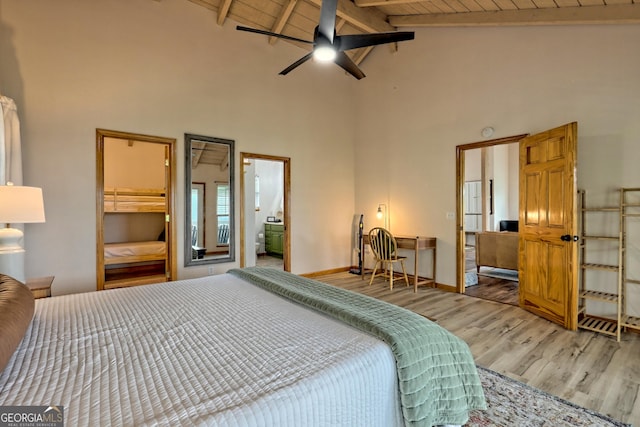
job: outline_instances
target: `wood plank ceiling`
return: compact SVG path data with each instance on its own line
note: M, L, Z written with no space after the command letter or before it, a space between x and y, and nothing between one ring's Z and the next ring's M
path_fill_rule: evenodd
M529 25L613 24L640 24L640 0L352 0L339 0L336 24L338 34L352 34L393 31L397 29L408 30L419 27L448 26L504 26ZM319 19L321 0L189 0L216 13L218 25L223 25L227 18L243 25L307 40L313 40L313 33ZM373 47L348 51L348 55L359 65ZM270 44L285 40L264 36ZM291 42L308 51L311 46ZM397 45L391 45L391 49L397 49Z

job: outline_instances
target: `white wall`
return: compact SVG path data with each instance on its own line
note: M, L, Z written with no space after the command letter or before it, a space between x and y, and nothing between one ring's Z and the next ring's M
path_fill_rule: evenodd
M490 230L495 231L499 230L499 220L509 219L509 193L510 181L508 155L508 145L498 145L490 148L493 155L493 171L492 175L493 183L493 200L494 210L493 219ZM486 188L489 188L488 183Z
M480 130L489 125L495 129L494 138L541 131L573 121L578 121L578 184L598 196L619 186L640 186L640 151L637 146L640 139L640 61L636 41L640 40L640 25L617 26L599 26L417 29L414 41L399 44L399 51L391 57L384 49L375 49L362 68L374 70L357 86L357 136L356 151L362 160L356 167L356 209L366 212L367 227L371 226L377 203L384 197L390 201L394 233L437 236L438 240L437 282L455 286L455 220L446 220L446 212L455 212L455 146L482 140Z
M512 144L508 144L508 169L509 167L508 176L509 184L508 195L509 199L508 208L508 213L505 219L510 220L519 220L519 143L514 143Z
M465 181L480 181L482 178L482 174L481 149L473 149L471 150L466 150L464 155L465 165L465 176L464 174Z
M400 50L392 56L386 48L376 48L362 66L367 78L357 82L336 68L320 68L309 63L284 78L276 74L304 53L299 49L281 41L272 47L260 36L235 32L232 21L217 27L214 13L186 1L172 0L154 1L0 0L0 92L16 101L21 118L24 149L25 185L43 186L47 224L26 224L27 276L56 275L53 294L95 290L95 127L170 137L178 139L178 188L183 188L182 140L185 131L237 140L236 150L292 157L292 271L307 272L347 265L350 259L351 226L354 212L365 213L365 229L382 223L374 217L378 203L387 203L393 233L430 235L438 237L438 283L455 284L455 222L446 218L446 213L455 211L455 145L482 140L480 129L492 125L496 137L538 132L572 121L578 121L578 181L594 201L612 199L611 192L620 186L640 186L640 120L640 57L637 52L639 25L603 26L417 29L415 41L399 43ZM181 278L206 274L206 267L179 268ZM427 253L421 268L430 273ZM183 198L177 200L181 218Z
M236 140L236 153L243 151L291 157L292 188L292 272L301 273L349 265L352 221L354 210L354 136L352 91L355 82L337 67L321 68L309 62L285 77L277 73L306 52L283 41L271 46L263 36L237 32L231 20L219 27L214 13L185 0L148 1L71 0L45 1L0 0L0 92L16 101L21 122L25 184L43 187L47 223L26 225L26 277L54 275L53 295L95 290L95 129L99 128L177 138L178 171L178 276L182 278L207 274L207 266L184 268L182 248L184 223L183 133L188 132ZM240 261L216 267L216 273L238 265Z

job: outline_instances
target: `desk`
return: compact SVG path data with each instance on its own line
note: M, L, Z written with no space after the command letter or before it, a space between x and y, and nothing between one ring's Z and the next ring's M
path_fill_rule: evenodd
M433 287L435 287L436 268L436 237L412 236L397 235L399 236L394 236L398 245L398 248L405 249L409 249L414 251L415 258L413 283L414 287L414 292L417 292L418 285L429 284ZM432 250L433 276L424 280L420 280L418 275L419 269L419 250ZM369 244L369 234L363 234L363 241L362 254L364 254L364 245ZM364 266L361 270L362 277L364 280Z

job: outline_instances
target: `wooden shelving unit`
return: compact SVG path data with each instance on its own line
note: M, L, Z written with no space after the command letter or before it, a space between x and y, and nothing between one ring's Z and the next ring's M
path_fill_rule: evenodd
M621 228L623 243L626 249L626 243L629 236L629 222L636 218L637 223L640 223L640 188L620 188L621 208ZM640 330L640 317L629 315L627 313L627 299L623 298L622 310L622 316L621 325L623 329L631 329ZM640 285L640 280L628 277L628 270L623 268L622 277L621 281L623 297L627 296L627 290L629 286L636 286ZM632 255L625 251L623 262L624 267L624 259Z
M581 239L580 246L580 284L578 322L578 328L589 330L613 336L619 341L622 327L623 307L623 290L622 286L624 253L622 192L619 206L599 207L587 207L585 190L581 190L579 194L580 200ZM595 212L612 218L602 218L601 222L612 224L615 220L618 224L618 234L597 233L591 234L587 225ZM613 307L611 315L594 315L588 312L587 301L607 303ZM607 283L591 283L587 278L589 270L599 270L605 272L604 276ZM616 263L612 263L608 260L601 262L594 262L593 258L610 256L613 250L617 251ZM601 291L605 287L609 291ZM609 284L608 289L604 284ZM612 293L611 288L615 289Z

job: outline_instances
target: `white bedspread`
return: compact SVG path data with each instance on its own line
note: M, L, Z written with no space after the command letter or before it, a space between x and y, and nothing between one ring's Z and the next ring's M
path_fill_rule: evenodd
M230 275L221 275L175 282L37 300L34 320L23 341L0 378L0 405L64 405L66 425L171 425L268 426L391 426L403 424L398 398L395 364L391 351L383 342L343 324L284 300Z

